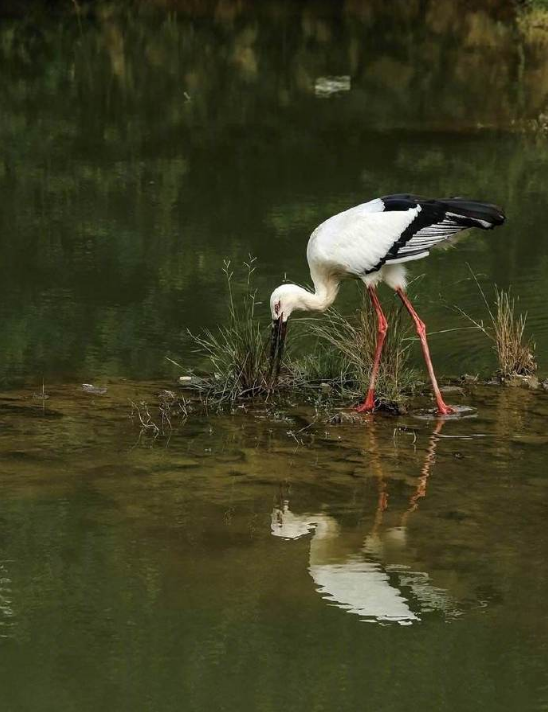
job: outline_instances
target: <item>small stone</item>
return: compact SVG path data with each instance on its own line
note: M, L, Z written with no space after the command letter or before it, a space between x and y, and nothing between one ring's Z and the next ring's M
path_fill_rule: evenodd
M91 384L84 383L82 386L82 390L86 393L96 395L102 395L107 393L107 387L97 387Z
M527 375L527 376L515 374L502 379L505 386L512 387L521 387L528 388L532 390L536 390L540 387L540 383L538 377L534 375Z
M463 374L460 380L464 383L470 384L477 383L478 381L478 375Z
M197 387L205 385L206 383L205 379L195 375L190 375L188 376L183 376L179 377L178 381L180 385L185 386ZM221 377L217 373L214 378L217 380Z
M339 424L350 424L359 422L363 422L362 416L356 412L350 412L340 411L329 418L327 422L334 425Z
M447 385L440 388L441 392L444 394L457 394L464 395L464 391L462 387L458 386L451 385Z

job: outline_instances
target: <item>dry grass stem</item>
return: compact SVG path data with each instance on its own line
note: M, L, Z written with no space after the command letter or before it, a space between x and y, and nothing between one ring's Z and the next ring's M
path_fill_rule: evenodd
M184 423L188 417L190 406L188 401L183 397L171 391L166 390L159 393L157 409L159 414L155 418L151 413L147 401L142 401L138 402L130 401L132 407L131 416L136 418L140 425L141 431L151 434L155 438L161 435L165 435L173 430L173 420L177 418L179 424Z
M335 310L331 310L320 320L311 320L309 328L312 334L317 337L321 346L314 356L296 364L295 371L300 367L308 381L313 375L325 379L329 377L331 383L356 397L362 396L368 388L377 340L377 318L368 297L364 295L362 305L349 320ZM379 405L388 407L401 406L416 385L416 375L409 365L409 351L408 326L403 326L401 308L393 307L387 310L387 318L389 326L378 373L376 392Z
M489 325L482 320L476 320L457 306L457 310L493 342L493 347L497 355L498 365L498 375L504 378L515 376L531 376L537 369L537 364L535 358L535 344L533 340L525 335L527 314L516 314L516 303L510 292L496 288L494 306L491 307L475 274L471 273L479 290L489 315Z
M496 289L496 317L493 323L495 346L498 358L500 375L505 377L515 375L529 376L537 370L537 365L534 357L535 345L533 341L525 337L526 314L515 315L515 301L508 292Z

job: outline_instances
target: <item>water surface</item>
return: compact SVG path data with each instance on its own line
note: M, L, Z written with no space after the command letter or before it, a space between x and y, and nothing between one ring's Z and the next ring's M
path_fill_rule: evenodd
M548 246L544 233L548 153L542 132L521 131L536 121L546 101L546 55L539 35L525 35L508 12L487 7L455 13L453 3L440 2L388 17L382 5L269 3L253 10L242 3L219 3L212 12L124 13L105 3L97 13L4 19L0 25L0 385L0 675L3 710L182 710L538 710L548 708L546 583L548 579L546 393L476 387L448 399L474 407L475 417L446 421L366 416L359 424L334 426L319 412L301 406L271 414L257 407L208 418L196 412L155 438L130 417L133 402L146 401L155 420L159 391L172 387L177 373L166 354L187 366L197 363L185 339L186 328L214 327L226 317L223 260L237 266L256 255L256 285L262 302L284 276L306 282L305 246L309 234L326 216L378 195L404 191L433 195L471 195L503 204L509 223L411 266L418 309L432 332L435 365L444 375L492 371L491 344L462 321L453 304L482 319L486 312L470 267L490 299L495 285L511 288L528 314L542 369L546 369ZM355 288L347 284L339 300L344 311L358 304ZM81 382L107 386L105 395L82 391Z
M434 4L425 16L409 8L410 17L387 18L381 6L362 13L351 4L338 11L329 5L269 3L260 11L228 4L212 13L153 14L105 10L79 18L67 13L51 18L3 20L1 31L0 188L2 192L0 290L0 381L5 387L34 378L52 381L75 377L87 381L103 376L148 378L175 373L164 355L192 365L185 329L216 325L226 314L223 259L239 267L251 254L257 257L256 285L262 302L283 278L307 282L306 242L314 227L331 214L379 195L405 191L434 196L468 195L502 204L508 216L507 226L492 233L475 232L454 251L439 253L411 266L420 310L432 332L466 325L454 307L455 303L479 319L487 314L469 271L474 270L491 299L494 283L514 290L537 338L542 365L548 344L546 316L547 244L543 231L548 154L543 134L516 132L541 112L545 54L501 9L455 14L450 3ZM436 362L447 375L492 368L490 345L478 332L462 330L431 339ZM341 295L342 308L350 309L358 301L352 284Z
M4 705L11 710L162 709L279 709L280 695L285 709L397 710L448 709L543 709L547 701L546 644L548 625L545 591L548 561L545 396L498 389L475 389L466 399L479 410L476 418L449 422L367 417L360 426L332 426L306 408L276 421L260 411L205 420L195 417L166 436L150 437L128 418L127 400L141 397L152 403L157 384L113 386L105 396L86 395L76 386L57 387L44 404L28 390L2 397L3 426L0 435L2 470L0 650Z

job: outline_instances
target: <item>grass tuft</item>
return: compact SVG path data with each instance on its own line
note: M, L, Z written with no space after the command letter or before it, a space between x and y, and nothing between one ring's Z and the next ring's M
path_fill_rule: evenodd
M516 375L527 376L531 375L538 369L534 355L535 345L531 338L526 338L525 330L527 315L523 314L516 315L514 298L506 291L497 289L495 301L496 312L493 321L493 330L496 350L498 358L500 376L506 377Z
M525 335L527 315L522 313L516 314L516 302L511 292L496 288L494 306L490 305L474 273L472 273L487 309L490 324L485 324L483 320L476 320L461 309L456 309L471 322L493 342L493 347L497 355L498 365L497 375L504 379L514 376L531 376L536 372L535 345L533 339Z
M242 299L237 304L232 288L234 276L229 261L225 262L223 270L226 278L228 297L228 312L227 323L214 332L208 329L198 334L188 333L196 351L206 358L213 378L204 382L202 392L207 402L214 404L232 403L241 398L257 396L267 391L269 365L267 336L256 314L256 292L251 285L256 259L251 257L245 265L245 292Z
M311 334L317 338L320 347L311 355L291 365L297 380L308 381L316 379L327 380L347 397L363 398L369 384L377 338L377 322L375 313L368 296L364 294L361 307L348 319L335 310L330 310L321 320L310 320L308 328ZM394 306L385 311L389 326L380 364L376 387L376 396L378 407L391 410L400 410L407 399L413 392L417 382L417 374L409 365L409 350L410 344L408 326L404 326L401 308Z

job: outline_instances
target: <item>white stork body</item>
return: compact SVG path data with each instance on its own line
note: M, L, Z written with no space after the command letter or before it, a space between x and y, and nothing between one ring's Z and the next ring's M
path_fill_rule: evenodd
M315 289L314 294L296 285L287 284L279 286L271 295L271 311L276 327L273 338L273 357L277 354L280 360L285 334L285 324L293 310L324 311L335 301L341 280L348 277L361 279L368 289L378 317L379 335L368 396L360 411L372 410L374 406L374 384L386 331L388 326L374 288L383 280L399 294L415 323L419 335L438 404L438 411L444 414L452 412L443 402L437 386L426 343L425 328L405 294L405 263L428 256L430 249L438 244L449 240L458 233L471 227L490 229L503 223L505 218L500 208L491 204L459 198L436 200L405 194L377 198L331 217L315 229L308 242L307 257Z
M385 257L398 237L407 229L417 213L417 209L397 212L384 212L382 200L377 199L355 207L333 216L316 228L310 237L307 250L307 257L311 270L320 268L324 270L330 267L340 276L354 276L368 282L372 280L379 281L379 275L386 263L380 269L374 269ZM410 259L402 257L398 262Z

